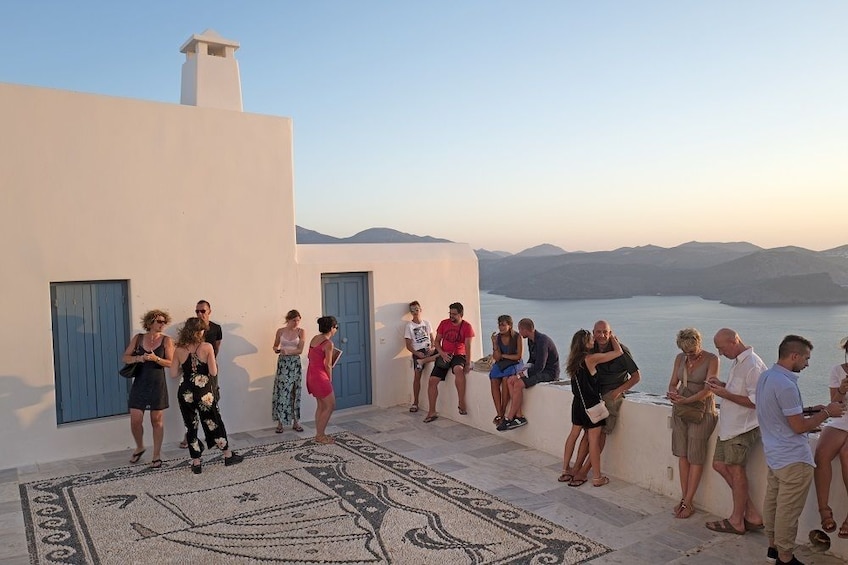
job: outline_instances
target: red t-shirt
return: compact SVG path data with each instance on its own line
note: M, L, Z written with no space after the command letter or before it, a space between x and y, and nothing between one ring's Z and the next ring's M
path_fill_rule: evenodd
M470 324L463 320L457 325L453 324L449 318L441 321L437 329L437 335L441 337L441 349L445 352L451 355L467 355L465 344L465 339L475 337L474 331Z

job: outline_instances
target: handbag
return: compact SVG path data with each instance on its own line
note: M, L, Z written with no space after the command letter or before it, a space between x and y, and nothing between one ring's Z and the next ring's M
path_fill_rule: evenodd
M125 378L130 379L135 378L140 370L142 363L132 363L130 364L125 364L119 371L119 375Z
M119 375L125 378L130 379L135 378L141 370L143 363L130 363L124 365L119 371ZM139 346L138 342L140 334L136 335L136 346L133 352L133 356L141 355L145 351Z
M695 402L684 404L673 404L673 415L681 419L684 423L693 424L700 424L704 417L706 412L706 400L700 400ZM684 363L683 372L683 391L688 393L688 373Z
M502 371L510 367L519 364L519 360L501 359L494 364Z
M450 368L450 364L451 364L450 360L445 361L441 355L438 355L435 360L434 363L435 368L442 370L446 370Z
M489 372L494 364L493 356L489 355L479 359L473 363L473 370L481 372Z
M588 417L593 424L596 424L609 416L609 411L603 399L599 398L599 403L587 408L579 384L579 379L575 376L573 379L586 413Z

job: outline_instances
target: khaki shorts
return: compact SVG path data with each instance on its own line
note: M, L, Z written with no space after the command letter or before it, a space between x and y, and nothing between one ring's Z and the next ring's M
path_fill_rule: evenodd
M737 465L741 466L746 464L749 452L754 445L760 441L761 435L759 427L727 440L717 440L714 453L714 462L722 462L728 465Z
M608 434L612 433L617 423L620 410L624 400L624 394L620 395L616 400L610 400L612 393L610 392L602 396L610 415L606 419L606 423L603 428L603 433Z

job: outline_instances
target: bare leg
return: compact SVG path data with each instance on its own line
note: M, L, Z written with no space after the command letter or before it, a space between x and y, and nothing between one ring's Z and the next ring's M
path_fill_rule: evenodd
M130 418L131 432L136 445L135 453L138 453L144 449L143 436L143 421L144 411L134 408L130 408Z
M507 414L507 419L514 419L521 411L523 400L524 384L521 378L510 379L510 391L511 401L508 413Z
M419 397L421 384L421 380L423 369L414 369L413 390L413 405L418 407L419 401Z
M501 381L504 379L490 379L490 388L494 406L496 410L496 416L499 421L503 419L504 414L503 407L504 409L503 403L501 385Z
M501 410L498 414L505 418L510 400L510 392L507 378L503 378L505 379L501 379Z
M436 411L438 392L438 386L441 381L440 378L431 376L428 381L428 410L427 417L436 416Z
M163 442L164 432L164 423L163 410L150 410L150 419L152 427L153 443L153 449L152 460L161 460L161 447Z
M601 458L600 437L603 435L601 427L596 427L594 428L590 428L586 431L586 435L588 435L589 449L589 455L593 477L595 484L604 477L601 471Z
M580 426L572 424L572 428L567 438L564 446L562 470L563 475L569 473L573 478L573 472L570 463L577 441L583 428Z
M831 427L824 427L820 435L814 458L816 466L814 470L814 481L819 512L823 523L827 518L832 519L832 512L829 508L829 491L832 479L832 460L839 454L846 443L848 433ZM843 468L843 476L846 469Z
M316 439L325 438L326 436L326 427L329 421L331 415L335 407L335 398L334 394L329 394L327 397L317 399L318 403L316 410L315 420L316 426Z
M455 384L458 396L458 407L461 412L466 410L465 396L466 388L466 377L463 366L457 366L452 369L455 377Z

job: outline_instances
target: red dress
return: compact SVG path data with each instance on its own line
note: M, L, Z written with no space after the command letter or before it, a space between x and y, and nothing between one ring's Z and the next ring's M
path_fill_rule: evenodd
M306 379L307 392L317 398L324 398L334 393L331 376L326 372L324 347L326 343L326 339L315 346L310 346L308 352L308 365Z

